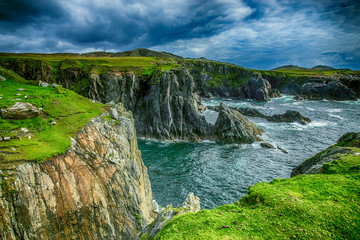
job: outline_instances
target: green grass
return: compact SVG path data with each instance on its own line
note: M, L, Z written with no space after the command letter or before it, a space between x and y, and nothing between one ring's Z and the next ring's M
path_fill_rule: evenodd
M44 115L32 119L14 120L0 118L0 136L4 137L10 136L13 140L0 142L0 168L6 174L5 170L12 170L20 163L26 161L34 161L41 162L53 156L64 153L70 146L70 136L75 136L76 132L85 126L91 118L95 117L102 113L102 104L94 103L90 102L87 98L81 96L69 90L59 87L58 88L37 86L33 81L26 81L12 72L4 68L0 68L0 74L8 79L4 82L0 82L0 93L3 97L0 101L0 108L5 109L13 105L17 102L28 102L39 108L43 108ZM19 130L26 127L31 133L25 135ZM51 121L56 121L57 125L51 125ZM18 88L24 88L26 91L19 91ZM27 138L31 135L31 139Z
M195 214L191 213L176 216L165 225L161 232L156 235L154 239L360 239L360 156L355 154L345 154L335 161L325 164L321 174L311 175L301 175L288 179L276 179L269 183L259 183L249 188L249 193L236 203L222 206L212 210L203 210Z

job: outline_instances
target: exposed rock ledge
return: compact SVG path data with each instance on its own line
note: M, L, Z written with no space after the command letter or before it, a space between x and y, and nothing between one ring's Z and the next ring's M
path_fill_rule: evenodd
M350 147L360 147L360 132L357 133L351 132L345 134L338 140L336 145L331 146L325 150L312 157L308 159L292 170L291 177L293 177L302 174L315 174L320 173L325 163L331 162L337 159L340 154L351 154L355 151Z
M0 188L0 239L135 239L142 226L148 224L155 216L153 212L152 193L146 167L144 165L137 144L137 139L132 116L130 112L126 112L120 103L113 111L117 113L117 120L109 120L99 117L94 119L83 128L72 141L72 147L63 155L58 156L40 164L32 163L20 165L14 181L14 191L6 192ZM5 180L0 177L1 181Z

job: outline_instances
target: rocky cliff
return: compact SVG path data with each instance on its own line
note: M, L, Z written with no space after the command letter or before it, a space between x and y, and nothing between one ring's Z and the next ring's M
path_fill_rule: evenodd
M25 163L18 166L16 174L11 177L12 181L1 176L0 201L0 239L135 239L138 231L155 217L153 210L152 195L150 184L146 168L143 163L137 145L137 138L131 113L126 111L120 103L111 110L113 120L100 117L91 120L77 135L72 141L72 146L67 152L42 163Z
M213 128L199 113L197 103L199 97L230 97L263 101L269 101L271 97L279 96L278 88L287 93L298 94L308 98L353 99L355 95L353 91L340 82L340 78L334 79L323 77L303 77L270 71L260 71L245 69L236 65L201 59L163 59L147 58L144 66L125 61L124 63L102 58L95 59L80 58L66 59L60 57L61 61L57 61L21 58L0 58L0 65L11 68L25 78L51 82L54 81L85 96L103 103L112 102L123 102L126 108L134 113L135 124L139 136L144 137L164 139L182 139L189 140L218 139ZM358 82L356 78L348 81L355 90ZM324 87L318 88L319 84Z

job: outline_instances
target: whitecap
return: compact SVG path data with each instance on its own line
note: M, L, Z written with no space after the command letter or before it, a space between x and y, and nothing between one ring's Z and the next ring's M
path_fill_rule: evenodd
M343 120L344 118L340 116L332 114L327 114L331 117L336 118Z
M325 111L333 113L338 113L342 111L342 109L328 109Z

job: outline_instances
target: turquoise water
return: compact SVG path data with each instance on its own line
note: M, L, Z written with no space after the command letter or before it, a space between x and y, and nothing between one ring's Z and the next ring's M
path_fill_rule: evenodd
M221 101L230 106L255 108L266 114L281 114L288 110L296 110L313 121L306 126L296 123L272 123L260 118L247 118L263 128L267 132L261 136L266 141L274 145L279 146L287 150L290 154L285 154L278 150L261 148L259 143L247 144L223 144L212 142L193 143L183 142L167 142L143 140L139 140L139 147L142 152L143 161L147 167L152 187L154 198L161 207L170 204L174 206L181 205L189 192L193 192L200 197L202 209L211 209L221 205L235 202L246 194L249 186L264 181L270 181L276 178L288 178L292 169L308 158L334 143L343 134L350 131L360 132L360 101L294 101L290 95L273 99L269 102L264 103L226 99L204 99L204 105L219 105ZM211 111L203 113L209 122L215 122L218 113Z

